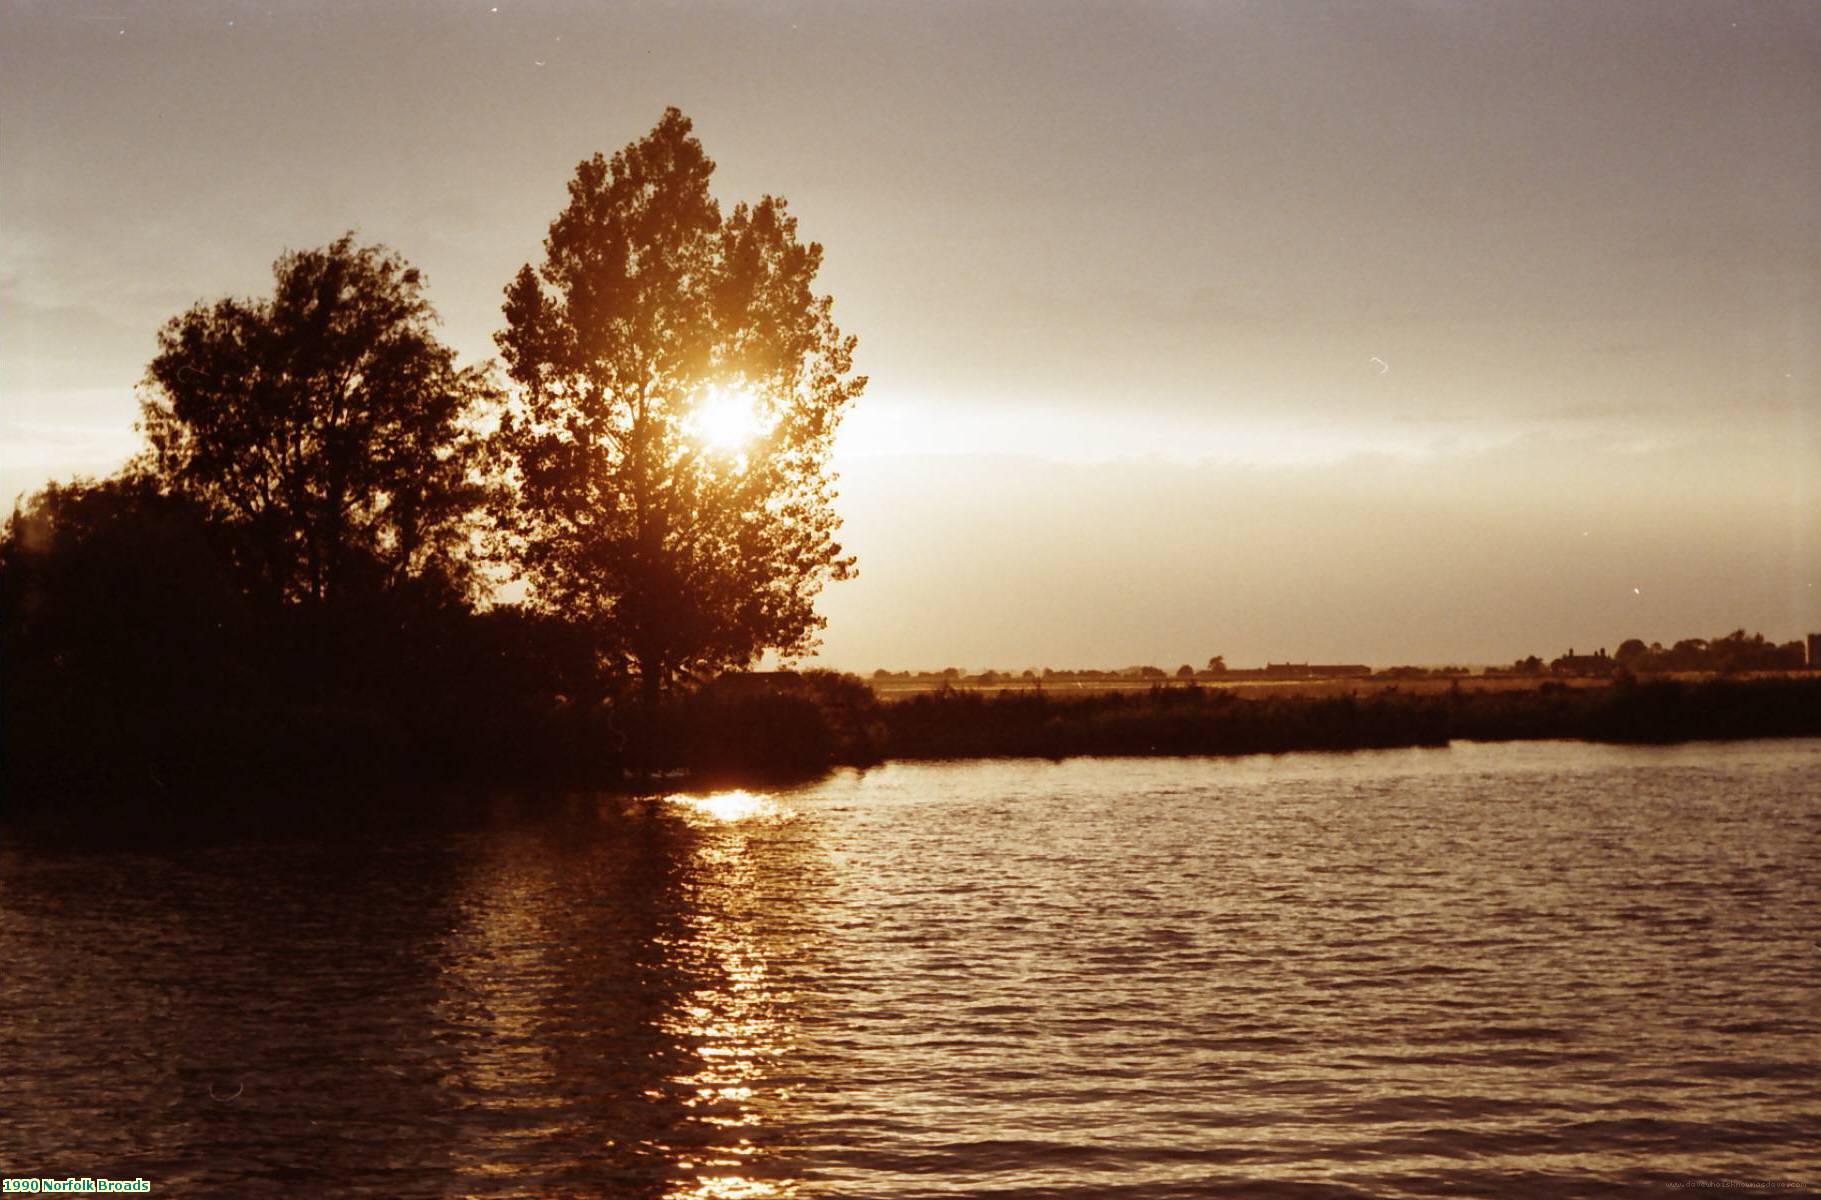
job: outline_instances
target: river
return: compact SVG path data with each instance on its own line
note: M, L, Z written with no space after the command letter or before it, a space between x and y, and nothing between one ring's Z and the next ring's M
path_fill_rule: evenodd
M1450 749L1245 757L896 764L798 786L642 797L488 797L426 819L131 843L8 835L0 850L0 1171L11 1177L144 1177L157 1195L781 1197L1328 1197L1686 1195L1691 1188L1821 1192L1821 740L1639 748L1562 743L1457 744Z

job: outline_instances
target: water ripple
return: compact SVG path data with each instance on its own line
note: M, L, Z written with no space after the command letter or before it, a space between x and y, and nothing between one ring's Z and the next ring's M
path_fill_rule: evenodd
M1704 1186L1810 1195L1821 1188L1821 742L1643 749L1547 744L1238 759L964 763L900 765L785 790L494 803L480 813L341 837L197 839L131 852L7 840L0 854L0 1162L10 1174L144 1176L160 1191L373 1196L882 1197L1344 1197L1669 1195Z

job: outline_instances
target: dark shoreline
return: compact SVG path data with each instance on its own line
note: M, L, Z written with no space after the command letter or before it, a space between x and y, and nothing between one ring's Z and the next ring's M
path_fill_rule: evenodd
M812 777L834 767L937 759L1204 756L1445 746L1453 741L1577 740L1623 744L1821 736L1821 675L1691 680L1621 678L1599 687L1545 681L1532 688L1475 689L1469 682L1440 691L1250 697L1228 689L1180 686L1087 695L1033 691L940 691L883 701L856 677L810 671L764 685L723 681L681 697L654 717L631 705L493 713L482 721L449 723L376 708L285 708L254 711L124 713L106 731L50 727L6 730L6 809L130 806L167 811L215 804L202 798L239 796L254 806L361 804L373 785L406 790L618 791Z
M976 694L940 693L896 702L894 758L1115 755L1213 755L1439 746L1455 741L1576 740L1594 742L1657 743L1821 735L1821 677L1640 681L1625 677L1605 686L1577 687L1545 681L1532 688L1475 689L1468 683L1441 692L1405 693L1392 689L1356 695L1245 697L1218 689L1158 689L1151 692L1054 700L1025 693L979 699Z

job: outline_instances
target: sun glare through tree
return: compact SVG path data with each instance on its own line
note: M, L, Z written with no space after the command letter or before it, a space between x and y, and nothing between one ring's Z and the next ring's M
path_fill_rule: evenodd
M1820 1196L1821 654L1821 0L906 1L0 1L0 724L0 1190L416 1200L483 1195L681 1200L1673 1197L1708 1189Z
M697 396L694 409L684 426L705 448L718 453L743 457L749 447L772 428L772 423L763 412L758 396L743 383L718 383L703 389Z

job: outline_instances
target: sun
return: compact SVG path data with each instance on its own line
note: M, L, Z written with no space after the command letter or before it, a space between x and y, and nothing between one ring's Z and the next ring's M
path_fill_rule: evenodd
M716 384L706 388L699 394L687 424L692 434L711 450L727 453L740 451L767 431L769 424L761 413L757 397L746 387Z

